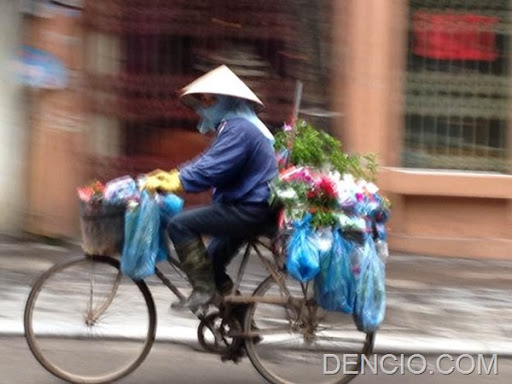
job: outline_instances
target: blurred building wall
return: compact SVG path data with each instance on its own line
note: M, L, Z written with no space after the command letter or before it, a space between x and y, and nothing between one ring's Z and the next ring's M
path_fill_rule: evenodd
M424 2L413 0L353 0L337 3L336 24L342 26L336 29L335 58L341 70L336 73L335 109L343 111L343 117L337 120L336 131L350 152L378 153L380 166L379 186L393 201L393 217L390 223L390 246L393 251L450 256L511 258L512 254L512 163L511 132L510 64L512 53L508 44L500 45L500 40L511 42L510 1L438 1ZM449 35L439 46L454 59L425 57L424 53L410 53L419 43L410 37L414 31L412 22L415 12L426 12L429 18L447 23L449 27L430 27L433 39ZM490 59L484 55L492 48L481 38L476 45L461 38L461 31L470 35L478 32L496 36L496 49L501 52ZM450 33L453 41L473 49L474 58L459 57L467 52L450 50ZM496 20L494 26L467 24L467 20Z
M31 134L30 227L33 231L59 235L77 232L76 186L83 179L97 177L104 181L117 176L173 167L199 153L209 141L195 131L196 116L177 102L176 91L206 70L227 62L263 99L268 108L262 117L275 131L290 114L295 79L305 82L302 111L306 119L318 113L330 120L324 127L339 137L348 153L377 153L380 166L379 187L393 202L393 217L390 223L390 247L395 251L451 256L484 257L512 257L512 138L510 85L511 35L510 0L423 0L271 1L218 1L188 0L130 2L108 1L85 2L85 80L81 95L85 95L87 116L79 129L64 131L51 122L41 125ZM486 29L480 46L472 53L476 58L432 58L417 45L417 20L456 26L453 41L468 41L460 36L460 28L471 25ZM79 100L64 93L38 97L38 106L53 109L52 99ZM187 196L195 205L208 201L208 196ZM427 40L445 34L446 30L427 36ZM61 34L72 24L63 21ZM56 184L47 188L48 179Z
M24 117L24 98L21 88L14 78L14 59L21 37L21 18L15 1L1 1L0 6L0 64L2 69L0 73L0 208L0 233L16 235L22 230L23 221L26 210L26 168L27 142L28 132Z
M83 71L83 42L81 10L50 4L44 13L33 16L25 16L24 25L24 43L59 60L65 69L65 80L62 86L51 86L31 87L29 94L30 109L28 110L30 134L29 153L29 172L27 180L28 195L26 204L27 210L25 230L36 235L58 238L75 237L79 235L79 212L76 188L85 182L84 169L84 158L87 152L86 116L82 75Z
M170 169L194 158L208 146L212 138L199 134L195 127L199 118L194 112L180 103L177 96L180 89L205 72L225 63L252 87L267 106L262 116L271 128L280 127L291 111L295 74L300 71L304 59L293 44L297 33L289 1L277 2L270 0L255 2L249 0L231 1L175 0L164 2L158 0L121 2L109 0L102 2L89 1L85 3L86 43L86 75L90 117L88 126L89 150L89 175L104 180L128 174L134 176L157 168ZM200 194L190 194L184 197L188 206L208 203L211 199L210 191ZM308 93L309 100L314 98Z

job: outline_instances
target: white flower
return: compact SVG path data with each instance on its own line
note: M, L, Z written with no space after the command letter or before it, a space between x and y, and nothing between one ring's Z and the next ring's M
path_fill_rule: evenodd
M352 216L348 216L342 213L338 213L337 216L339 224L343 229L347 230L364 231L366 228L366 224L363 218L362 217Z
M367 191L371 194L375 194L377 193L379 189L374 183L368 182L366 186Z
M335 182L341 182L342 178L340 172L336 170L334 170L329 172L329 178Z
M347 173L343 175L343 181L348 184L350 185L351 184L355 185L355 179L353 175L348 173Z
M281 190L278 194L280 198L285 199L294 199L298 197L296 191L292 188L286 188L288 189Z

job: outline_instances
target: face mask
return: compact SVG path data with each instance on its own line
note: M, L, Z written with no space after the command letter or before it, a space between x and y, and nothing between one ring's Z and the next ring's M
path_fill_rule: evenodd
M214 115L210 109L215 106L212 106L208 108L198 107L196 108L196 112L200 117L197 127L198 131L202 134L205 134L211 131L214 131L218 123L214 117Z
M228 97L223 96L219 95L215 104L209 107L205 108L201 106L197 106L195 109L197 114L200 116L200 120L197 126L198 131L202 134L205 134L211 131L214 131L228 112L230 107L230 101Z

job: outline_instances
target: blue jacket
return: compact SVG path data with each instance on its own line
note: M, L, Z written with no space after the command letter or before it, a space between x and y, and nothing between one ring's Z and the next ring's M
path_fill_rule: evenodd
M220 203L259 203L268 201L270 194L269 182L277 176L278 170L277 162L272 145L269 141L254 124L243 118L233 118L219 125L216 138L208 150L202 154L199 158L191 163L180 168L180 178L185 191L195 193L214 188L213 201Z

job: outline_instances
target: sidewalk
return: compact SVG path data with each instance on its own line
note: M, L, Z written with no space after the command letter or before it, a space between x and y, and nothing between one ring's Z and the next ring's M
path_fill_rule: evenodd
M494 260L478 260L451 258L438 258L412 255L392 254L387 266L387 311L386 318L376 338L375 350L379 353L429 353L433 354L450 353L486 353L512 356L512 261ZM23 335L23 310L31 285L40 274L55 263L81 253L79 245L53 246L35 242L4 239L0 243L0 299L2 310L0 314L0 335ZM149 279L149 284L155 300L158 316L157 341L170 341L198 345L196 334L198 322L191 314L179 313L169 310L169 303L175 299L169 291L155 280ZM262 280L264 273L255 257L249 264L249 272L246 289L254 289L257 283ZM164 265L164 273L170 273L171 269Z

